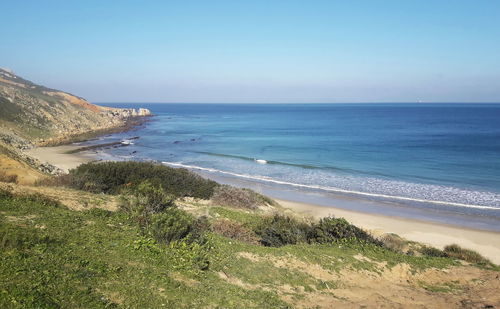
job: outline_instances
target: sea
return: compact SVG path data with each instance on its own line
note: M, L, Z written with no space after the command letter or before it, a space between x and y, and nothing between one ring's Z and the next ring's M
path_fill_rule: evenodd
M172 167L186 168L220 182L253 189L276 198L365 212L450 224L479 229L500 231L500 104L418 103L382 104L376 103L356 104L182 104L108 103L99 105L132 108L144 107L151 110L154 115L144 124L130 131L103 136L86 144L121 141L128 146L100 150L99 154L102 159L126 160L153 160Z

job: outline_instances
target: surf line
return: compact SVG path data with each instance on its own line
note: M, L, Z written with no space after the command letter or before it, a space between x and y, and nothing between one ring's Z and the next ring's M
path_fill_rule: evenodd
M325 187L321 186L300 184L277 180L262 176L254 176L223 171L211 168L207 168L179 163L162 161L162 163L168 165L190 169L201 170L215 173L219 173L253 180L257 180L279 184L311 189L315 189L334 192L366 196L409 201L427 203L444 205L479 209L500 210L500 208L490 206L467 204L433 200L429 200L399 196L395 196L384 194L362 192L331 187Z

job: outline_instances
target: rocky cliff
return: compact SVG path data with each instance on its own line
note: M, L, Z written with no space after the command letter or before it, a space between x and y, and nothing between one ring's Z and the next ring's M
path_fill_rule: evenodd
M104 107L92 104L84 99L68 93L38 85L24 79L5 69L0 69L0 140L13 142L22 147L28 147L32 144L37 145L43 145L72 136L124 126L131 118L151 115L150 111L146 109L124 109Z
M16 75L12 71L0 68L0 152L36 166L22 151L37 146L51 145L70 141L75 138L89 133L102 132L113 129L124 127L131 123L139 121L145 116L151 115L150 111L144 108L134 109L125 109L105 107L92 104L80 97L61 91L41 86Z

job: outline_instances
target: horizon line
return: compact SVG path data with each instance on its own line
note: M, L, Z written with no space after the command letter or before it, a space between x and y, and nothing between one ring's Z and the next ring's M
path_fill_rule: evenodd
M164 102L160 101L146 101L142 102L136 101L99 101L101 102L93 101L88 101L94 104L259 104L263 105L268 104L500 104L500 101L478 101L474 102L464 101L457 102L435 101L436 102L428 101L423 102L413 101L406 101L402 102L392 101L382 102L384 101L376 102L366 102L362 101L356 102L196 102L168 101Z

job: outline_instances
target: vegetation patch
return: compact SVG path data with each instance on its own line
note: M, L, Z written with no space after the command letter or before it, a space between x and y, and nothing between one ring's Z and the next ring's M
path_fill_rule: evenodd
M476 264L480 266L489 268L498 269L498 266L495 265L490 261L475 251L469 249L465 249L455 244L447 246L442 250L432 247L424 246L419 249L420 253L426 256L435 257L452 258L462 260L471 263Z
M56 184L60 183L77 189L99 193L118 194L127 189L138 186L145 181L149 181L151 184L161 186L166 193L176 197L192 197L204 199L208 199L212 196L217 183L206 179L186 169L173 168L160 164L145 162L138 162L129 161L125 162L111 162L89 163L83 164L75 169L70 171L69 175L63 176L59 179L52 182ZM50 184L50 180L49 182L40 184Z
M266 246L277 247L293 244L306 243L330 243L347 240L352 240L371 243L382 247L382 243L363 230L349 223L344 218L337 218L329 217L323 218L317 223L307 223L288 216L277 214L266 218L255 229L256 234L261 237L261 243Z
M391 250L398 252L405 252L405 250L409 242L402 238L398 235L393 233L387 233L382 235L379 239L383 244L383 246Z
M345 239L353 239L375 244L381 246L382 242L378 241L365 231L351 224L346 220L342 218L327 217L320 219L319 223L312 225L308 237L308 242L329 243Z
M445 252L442 250L432 247L426 246L424 246L418 250L422 254L426 256L433 257L448 257L449 255Z
M262 221L261 225L257 227L255 231L258 236L259 234L261 243L265 246L276 247L292 244L296 244L306 242L311 227L307 224L299 221L291 217L278 214L266 218Z
M37 198L17 197L4 193L0 197L0 308L51 308L70 307L107 308L121 306L131 308L197 308L201 307L248 308L284 308L288 306L275 292L258 290L251 291L229 284L216 275L222 264L221 259L231 259L220 249L226 245L223 239L208 235L205 242L174 241L167 245L161 244L141 232L139 226L124 212L112 212L100 209L76 212ZM22 224L6 220L7 216L14 217L29 216L31 220L23 220ZM184 282L200 282L195 285ZM178 281L179 275L186 280ZM42 230L36 226L46 226Z
M421 281L420 283L419 281L419 285L426 290L431 292L444 293L458 293L462 291L463 289L459 284L458 282L447 282L439 284L429 284Z
M255 232L247 228L240 223L226 219L220 219L213 222L211 226L212 231L225 237L248 243L253 244L259 244L259 239L255 233Z
M8 174L3 171L0 171L0 182L15 183L17 183L18 177L17 175L13 174Z
M260 206L275 205L275 202L271 199L255 192L255 191L248 189L237 188L232 186L226 185L220 185L214 188L214 192L212 198L212 202L216 205L233 207L245 209L256 209Z
M453 245L449 245L444 248L444 252L450 257L463 260L472 263L488 265L488 264L491 265L491 262L478 253L472 250L462 248L455 244L451 244Z

